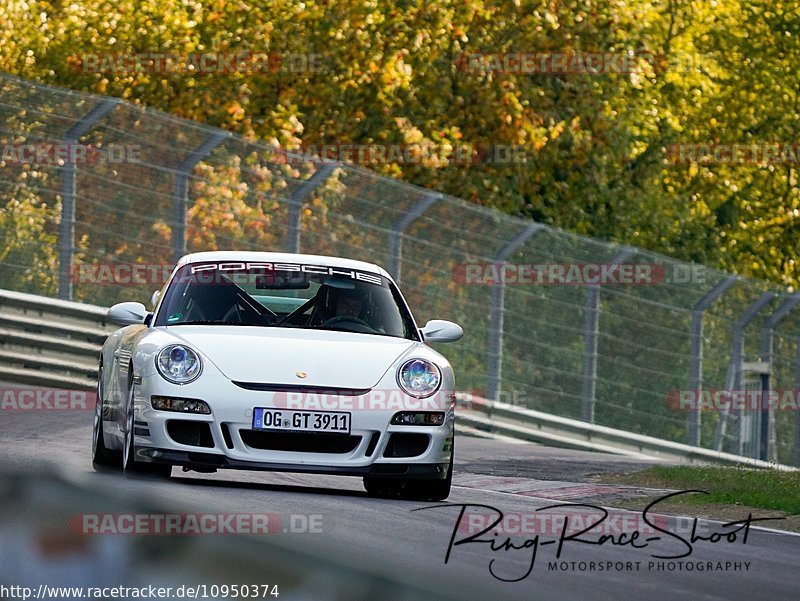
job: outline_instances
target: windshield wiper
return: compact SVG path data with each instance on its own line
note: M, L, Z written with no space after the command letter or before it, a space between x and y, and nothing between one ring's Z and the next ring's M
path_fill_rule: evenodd
M262 326L267 326L268 324L245 323L239 322L232 322L221 320L192 320L188 321L183 321L165 324L168 326L187 325L220 325L243 326L253 326L257 327Z

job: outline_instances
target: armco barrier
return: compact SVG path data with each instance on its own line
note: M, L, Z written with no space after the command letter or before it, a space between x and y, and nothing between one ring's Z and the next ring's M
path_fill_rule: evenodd
M794 467L678 443L588 423L481 398L460 394L458 400L462 407L456 414L458 424L478 433L483 433L565 448L617 454L641 458L652 458L681 463L704 463L778 469L782 471L798 471Z
M105 308L86 304L52 299L44 297L5 290L0 290L0 381L64 388L94 388L100 349L106 337L116 327L108 323Z

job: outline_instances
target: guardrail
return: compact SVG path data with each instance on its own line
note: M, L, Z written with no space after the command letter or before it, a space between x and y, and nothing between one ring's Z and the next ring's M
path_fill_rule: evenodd
M107 308L0 289L0 381L60 388L91 389L95 387L98 356L105 337L118 327L107 321ZM612 453L643 458L654 458L684 463L710 463L791 470L796 468L673 442L579 421L460 393L458 397L460 408L456 416L459 426L477 433L529 441L559 447Z
M91 389L95 387L98 359L103 340L117 327L107 321L106 308L74 302L52 299L34 295L0 289L0 381L70 389Z
M646 459L661 459L667 461L683 463L708 463L778 469L782 471L797 471L798 468L665 440L558 416L504 403L499 403L471 395L461 394L457 396L461 410L456 412L458 424L478 434L495 435L565 448L610 453Z

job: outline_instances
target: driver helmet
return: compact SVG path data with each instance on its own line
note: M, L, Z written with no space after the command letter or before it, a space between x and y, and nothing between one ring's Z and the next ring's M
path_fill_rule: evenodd
M364 319L365 299L361 293L355 289L337 289L333 288L331 292L330 306L333 312L333 316L338 317L343 316Z

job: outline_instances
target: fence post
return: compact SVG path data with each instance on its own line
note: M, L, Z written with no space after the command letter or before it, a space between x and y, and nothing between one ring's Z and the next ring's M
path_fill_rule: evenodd
M188 202L188 177L198 162L207 157L215 147L231 136L231 132L219 131L211 134L177 166L172 196L174 211L174 218L172 234L173 262L177 262L186 252L186 214Z
M429 193L394 223L391 229L389 240L389 272L397 283L400 284L401 272L402 248L402 235L406 229L424 213L430 206L443 197L441 193Z
M504 314L505 283L502 276L495 278L492 289L490 313L490 325L487 355L488 365L486 398L497 402L502 370L502 346ZM537 223L532 223L504 246L495 256L493 261L495 265L501 264L533 235L544 230L544 225Z
M72 300L73 293L72 278L72 261L74 252L76 177L77 166L69 160L64 163L60 186L61 201L62 205L58 244L59 250L59 292L58 297L63 300ZM91 130L96 123L115 108L122 101L118 99L106 99L96 105L86 114L70 127L64 136L64 143L69 144L76 144L80 138Z
M327 179L333 170L339 164L328 162L317 163L317 169L313 175L307 180L303 181L294 192L290 195L289 202L289 209L287 219L287 252L292 253L296 253L300 252L300 236L302 209L302 204L305 198Z
M758 413L760 435L759 458L766 461L770 460L771 441L774 430L774 409L768 401L768 397L771 387L772 361L774 330L779 322L785 318L800 301L800 293L796 293L787 298L774 313L765 319L761 332L761 360L767 363L770 369L764 380L764 385L762 389L762 404Z
M687 418L688 444L695 446L700 446L701 440L701 413L698 401L703 378L703 325L704 313L709 306L729 289L738 278L735 276L729 276L721 281L693 306L691 320L691 359L689 385L689 389L693 391L695 396L695 402Z
M778 295L773 292L765 292L745 310L739 319L735 322L732 333L732 348L731 365L729 371L729 376L726 383L726 391L737 392L741 389L742 372L742 361L744 350L744 330L763 308ZM729 404L726 404L719 421L716 435L715 448L718 452L722 449L729 413ZM743 442L742 436L739 436L738 447L741 455ZM740 415L739 430L743 426Z
M584 354L582 374L582 387L581 420L594 424L596 392L597 366L598 337L599 331L599 316L600 284L590 284L587 288L587 293L585 307L584 340ZM633 254L634 250L629 248L625 248L614 256L608 264L613 265L619 264Z
M794 466L800 466L800 411L796 411L795 426L794 462ZM800 390L800 336L797 337L795 366L796 374L795 391Z

